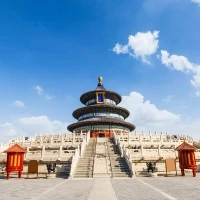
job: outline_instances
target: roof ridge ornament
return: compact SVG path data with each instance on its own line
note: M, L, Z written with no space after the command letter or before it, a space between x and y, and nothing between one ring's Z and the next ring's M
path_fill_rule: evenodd
M98 78L98 84L96 90L97 91L101 90L105 91L106 90L103 85L103 79L100 75Z
M100 77L98 77L98 83L99 81L98 85L102 85L103 83L103 79L100 75Z

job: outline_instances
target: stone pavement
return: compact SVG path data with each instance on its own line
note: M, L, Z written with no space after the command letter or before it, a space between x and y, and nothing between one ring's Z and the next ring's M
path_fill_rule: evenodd
M196 200L200 200L200 174L197 172L197 177L193 178L191 173L184 177L180 176L175 177L175 176L168 177L160 176L156 178L146 177L139 177L131 179L130 178L124 179L120 178L116 179L105 178L85 179L61 179L63 178L47 179L43 178L37 179L23 179L11 178L10 180L6 180L5 177L0 177L0 200L70 200L135 200Z
M113 200L117 200L117 197L111 183L111 179L109 178L97 178L94 180L94 184L89 195L88 200L102 200L106 199Z

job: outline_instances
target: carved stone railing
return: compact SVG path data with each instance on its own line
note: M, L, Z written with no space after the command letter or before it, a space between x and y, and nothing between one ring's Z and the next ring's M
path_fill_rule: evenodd
M123 149L123 156L126 162L131 173L131 176L134 177L135 177L135 173L132 162L131 156L132 155L128 153L127 149Z
M11 146L17 143L23 147L33 147L52 146L50 147L55 146L70 145L76 146L82 142L85 137L87 138L87 145L90 137L89 132L85 133L86 132L82 132L79 134L74 133L70 134L59 134L55 135L51 134L52 135L35 136L27 138L25 137L13 139L8 141L8 143L4 144L1 143L0 146L0 153L2 152Z
M84 151L87 145L87 143L86 139L83 139L83 142L81 142L80 147L80 156L82 157Z
M120 144L119 138L117 137L115 133L114 133L113 137L115 145L117 145L120 152L120 156L123 157L123 153L122 146Z
M72 160L70 172L69 177L72 178L74 176L75 170L77 166L80 155L80 149L79 148L75 150L75 154L72 156Z
M89 138L91 137L87 136L91 134L90 133L89 131L86 135L86 137L84 137L81 143L78 147L79 148L75 150L75 154L72 157L72 162L70 172L70 178L73 178L75 172L79 159L83 154L84 151L86 147L89 142Z
M121 155L122 158L123 156L128 166L130 173L131 171L131 176L134 177L135 177L135 174L134 169L132 163L131 154L128 153L128 149L126 149L124 145L122 146L121 147L120 142L117 138L115 134L114 135L114 140L116 145L117 145Z

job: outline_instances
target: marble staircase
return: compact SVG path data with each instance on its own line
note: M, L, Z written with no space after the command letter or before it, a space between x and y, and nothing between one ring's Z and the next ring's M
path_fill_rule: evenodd
M110 161L109 157L106 142L107 144L107 138L97 138L96 148L96 152L94 162L94 166L93 177L111 177L111 168Z
M108 138L107 141L107 147L110 160L111 167L112 173L112 177L131 177L131 174L127 164L124 158L122 157L121 156L117 145L115 145L113 138Z
M96 144L96 138L90 138L90 141L85 150L82 157L79 158L79 161L74 175L73 178L92 178L93 176L93 172L94 160Z
M121 156L117 145L115 145L114 140L111 138L90 138L90 141L84 152L83 156L79 158L79 160L74 176L74 178L83 178L102 177L131 177L129 169L124 158L122 157Z

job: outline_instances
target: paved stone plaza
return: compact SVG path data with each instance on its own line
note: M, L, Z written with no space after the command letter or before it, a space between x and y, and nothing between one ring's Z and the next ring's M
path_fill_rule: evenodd
M160 176L156 178L146 177L139 177L131 179L130 178L124 179L97 178L93 179L61 179L63 178L49 179L44 178L36 179L23 179L11 178L10 180L6 180L5 177L0 177L0 200L47 200L53 199L54 200L108 200L134 200L132 199L141 200L163 200L167 199L174 200L200 200L200 174L197 174L197 177L193 178L191 172L184 177L179 176L177 177L173 176L169 177Z

